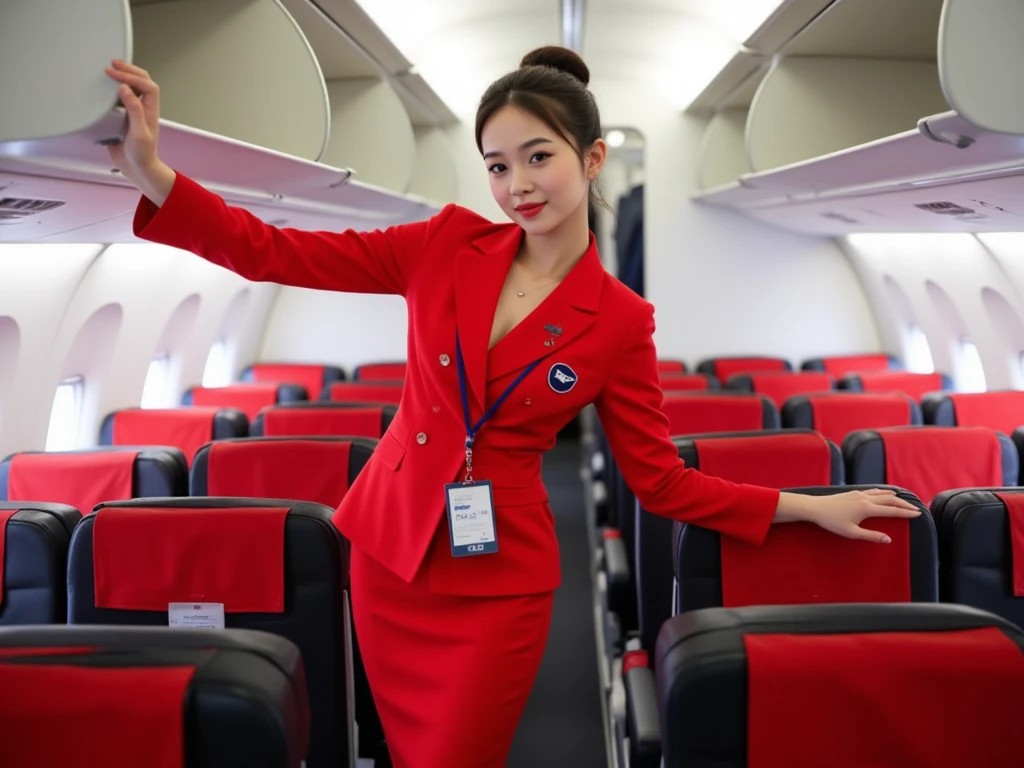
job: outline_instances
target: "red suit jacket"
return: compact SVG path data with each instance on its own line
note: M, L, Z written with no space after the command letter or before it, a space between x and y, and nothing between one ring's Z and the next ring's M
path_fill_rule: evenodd
M403 295L408 307L407 376L398 414L333 518L336 526L350 542L409 582L422 570L433 592L469 595L526 594L556 589L561 579L554 523L541 477L542 454L554 445L557 432L590 403L594 403L624 478L646 510L678 520L692 522L759 545L773 520L780 492L709 477L684 466L670 438L653 341L653 307L603 270L591 232L589 249L563 281L537 309L488 352L489 335L498 297L524 231L513 223L496 224L452 203L429 220L367 232L313 232L273 228L179 174L166 203L160 209L143 197L136 212L133 229L138 237L191 251L250 280L336 291ZM474 452L474 478L493 482L498 553L454 559L451 555L443 486L465 476L465 431L455 353L457 325L468 376L470 410L474 423L527 365L551 353L520 385L478 434ZM567 364L577 380L565 394L549 384L552 365ZM551 348L549 324L563 329Z

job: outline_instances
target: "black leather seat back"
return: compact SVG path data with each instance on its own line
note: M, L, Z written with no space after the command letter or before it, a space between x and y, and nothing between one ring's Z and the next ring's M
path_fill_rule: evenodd
M380 425L380 434L376 436L370 435L357 435L379 439L386 431L397 414L397 406L386 404L380 404L349 402L334 402L318 400L313 401L283 404L264 409L251 425L248 437L263 437L266 432L266 415L270 412L282 413L295 412L313 415L325 415L329 420L332 414L342 413L347 410L364 410L369 408L380 409L381 413ZM338 436L356 436L353 432L340 429L330 434ZM299 432L293 432L287 436L297 436ZM325 431L320 431L315 434L324 435Z
M2 559L2 601L0 605L0 626L58 624L65 624L67 619L67 566L69 546L73 530L83 516L78 510L66 505L37 502L0 502L0 513L15 511L0 532L5 538Z
M309 715L303 658L294 644L281 637L263 632L146 627L59 627L11 627L0 630L0 689L9 675L16 673L20 686L37 679L41 695L9 700L5 719L6 731L3 748L4 765L57 765L74 748L87 757L104 754L112 765L127 765L132 757L138 765L167 765L165 741L126 738L122 730L135 724L146 733L178 727L183 768L301 768L309 743ZM123 689L124 672L137 681L148 673L154 675L154 693L143 700L138 681ZM59 731L40 741L37 724L51 722ZM186 673L170 684L164 674L179 670ZM81 675L90 673L92 685L84 684ZM88 717L102 708L103 718ZM161 711L162 707L177 709L180 714ZM146 753L151 740L155 751Z
M1020 759L1016 737L1024 632L1006 620L966 606L916 603L754 607L695 611L671 618L659 633L655 655L655 674L665 768L744 768L753 764L842 766L880 764L898 750L899 764L1012 766ZM965 724L962 711L990 710ZM945 747L956 751L947 762L935 762L935 754L946 755ZM927 680L928 692L922 695L913 680ZM813 674L792 675L792 669L806 670L813 663ZM942 701L919 701L934 691ZM839 648L856 652L856 660L835 650ZM979 635L967 635L967 630L985 630ZM847 718L836 710L851 709Z
M943 601L973 606L1000 616L1020 626L1024 626L1024 597L1016 595L1014 572L1024 570L1024 566L1016 561L1011 540L1010 512L1001 496L1012 497L1024 496L1024 489L1018 487L953 489L938 495L930 506L938 532L940 559L940 597Z
M650 513L636 506L636 579L639 628L644 648L651 648L661 624L672 614L674 569L673 536L673 520ZM680 455L687 467L701 470L696 440L703 439L768 440L767 446L775 442L772 438L811 433L794 430L765 430L749 432L719 433L673 438ZM830 479L833 484L841 484L843 480L841 454L833 444L827 443L829 455Z
M99 448L60 452L64 456L84 455L101 452L138 452L132 468L132 498L151 497L188 496L188 466L184 454L178 449L161 446L128 447L122 446L105 446ZM0 461L0 501L7 501L9 478L14 454ZM54 475L54 484L59 485L61 476L58 470ZM26 454L45 454L45 452L30 451ZM92 509L82 509L82 514L88 514Z
M349 609L347 601L349 546L330 521L334 510L323 505L287 500L240 498L195 497L184 499L143 499L100 506L96 513L101 516L105 508L137 508L171 510L264 507L288 507L284 535L284 610L279 613L225 613L225 628L253 629L280 635L298 646L308 673L312 728L309 768L347 764L353 740L353 719L349 699L353 688L348 667L351 659ZM68 573L69 624L167 626L168 611L126 610L97 607L94 555L95 514L80 522L72 539ZM163 553L164 561L176 568L186 568L187 553L177 550ZM181 601L168 595L167 603Z
M706 528L675 522L673 526L673 562L676 587L673 608L674 614L714 607L723 607L722 538L719 533ZM916 602L935 602L939 599L938 584L938 545L935 525L926 507L913 494L889 486L901 498L920 507L922 514L906 522L909 530L909 571L907 575L910 600ZM822 530L819 535L833 553L836 547L845 547L854 553L863 549L865 567L874 567L879 564L860 542L823 540L835 535ZM791 492L812 496L823 496L884 486L826 486L787 489ZM776 573L784 573L788 564L780 562L778 571L769 568L759 583L763 590L769 592ZM791 598L781 599L767 598L766 603L783 602L794 604ZM807 582L810 590L815 583L812 574L807 573ZM832 575L837 581L844 581L842 572ZM872 529L872 519L862 523L865 528ZM780 556L786 557L789 553L781 551ZM779 534L786 535L787 530L780 530ZM787 595L791 594L787 584Z

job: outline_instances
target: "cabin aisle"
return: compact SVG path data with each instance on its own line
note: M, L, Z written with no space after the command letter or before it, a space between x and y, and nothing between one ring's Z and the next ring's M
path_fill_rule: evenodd
M545 456L543 476L548 489L561 551L562 584L556 593L551 631L540 671L511 750L508 768L563 768L568 765L584 768L600 768L606 765L597 660L595 648L592 591L590 580L588 542L582 484L579 474L581 452L578 439L562 436L553 450Z

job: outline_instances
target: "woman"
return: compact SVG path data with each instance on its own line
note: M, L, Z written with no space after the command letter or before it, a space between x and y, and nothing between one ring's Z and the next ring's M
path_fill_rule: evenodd
M357 634L394 763L401 768L458 768L502 766L543 654L559 572L557 542L540 471L542 454L583 406L594 402L625 478L647 510L760 544L772 522L809 521L842 536L882 543L887 538L858 524L868 516L915 517L919 511L884 489L816 498L723 481L684 467L668 434L653 342L653 307L604 272L587 225L588 201L607 153L585 63L570 50L548 47L526 55L519 69L496 81L482 97L475 132L495 199L514 224L494 224L453 203L429 220L373 232L316 233L277 229L226 203L160 162L157 153L159 90L143 70L118 61L106 72L118 82L130 125L124 145L109 148L114 163L143 193L133 225L138 236L195 252L252 280L339 291L402 294L409 309L408 374L398 415L333 519L352 545L352 593Z

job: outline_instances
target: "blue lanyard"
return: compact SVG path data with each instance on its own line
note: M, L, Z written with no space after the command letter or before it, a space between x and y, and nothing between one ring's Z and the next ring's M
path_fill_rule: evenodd
M456 345L457 363L462 404L467 436L465 441L467 470L465 482L472 483L472 450L476 435L483 426L518 386L548 355L543 356L527 366L496 400L476 424L472 424L469 409L465 367L458 332L456 331Z

